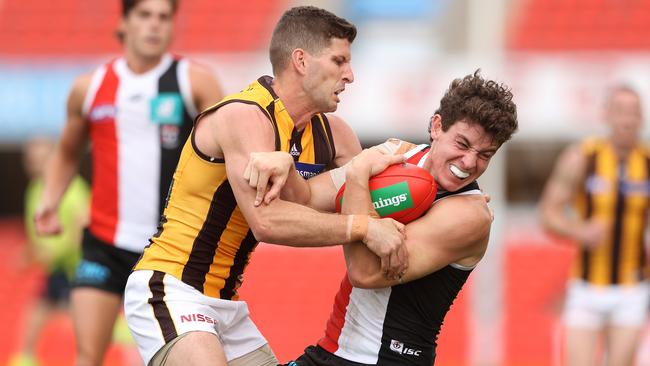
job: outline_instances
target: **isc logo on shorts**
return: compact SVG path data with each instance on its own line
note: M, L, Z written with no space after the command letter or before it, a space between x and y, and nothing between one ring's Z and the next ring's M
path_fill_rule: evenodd
M391 340L390 345L390 350L397 353L404 355L409 355L419 357L422 351L411 348L406 347L403 343L397 340Z
M182 315L180 316L181 322L181 323L190 322L204 322L210 324L218 324L217 320L210 317L202 314L196 313L197 314L192 314Z

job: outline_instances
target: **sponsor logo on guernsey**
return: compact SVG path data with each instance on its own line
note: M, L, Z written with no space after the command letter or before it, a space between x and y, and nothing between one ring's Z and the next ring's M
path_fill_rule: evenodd
M418 357L421 355L422 351L417 349L407 347L404 343L397 340L391 340L390 345L390 350L397 353L402 355L406 355Z
M412 197L406 181L404 181L388 186L370 191L370 193L372 202L375 209L381 217L413 207Z
M403 181L392 185L370 191L371 200L377 213L381 217L413 207L412 197L406 181ZM343 200L341 196L341 207Z
M185 314L180 316L181 323L190 322L202 322L210 324L218 324L217 320L209 316L198 313L193 313L191 314Z
M624 194L629 195L650 196L650 184L646 181L632 181L626 180L621 182L620 183L620 189Z
M89 113L89 121L92 123L97 123L106 122L115 118L116 112L116 106L113 104L100 104L93 107L92 108Z
M315 164L296 162L294 164L297 171L304 179L308 179L313 177L321 173L325 168L325 164Z
M299 156L300 155L300 151L299 151L294 143L291 147L290 152L289 152L294 158Z
M161 146L166 149L173 149L179 146L179 140L180 128L175 125L164 124L160 126Z
M183 118L183 106L182 99L179 93L171 92L164 92L166 93L161 93L151 100L150 105L150 118L155 123L165 125L165 124L178 125L182 124Z
M585 188L587 192L594 194L606 192L610 189L611 183L601 177L593 175L586 179L585 184Z
M614 189L614 185L618 184L618 189L625 195L629 195L650 196L650 182L643 180L642 181L622 180L618 182L600 177L596 175L588 177L585 184L586 191L593 194L606 193Z
M128 96L128 100L131 102L136 102L140 101L143 97L143 94L139 93Z

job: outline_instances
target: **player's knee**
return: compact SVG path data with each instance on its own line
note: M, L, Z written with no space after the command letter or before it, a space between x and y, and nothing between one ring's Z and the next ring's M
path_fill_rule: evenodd
M229 361L228 366L244 366L248 365L271 366L277 366L279 363L277 359L269 345L266 344L247 354Z

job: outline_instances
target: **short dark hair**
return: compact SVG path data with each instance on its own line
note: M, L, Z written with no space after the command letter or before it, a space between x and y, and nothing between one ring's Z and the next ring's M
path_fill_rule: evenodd
M122 0L122 18L126 18L130 12L137 4L144 0ZM168 0L172 7L172 14L176 13L178 6L178 0ZM116 29L115 35L119 42L123 43L124 39L124 35L122 31Z
M509 87L501 83L491 80L487 80L481 77L480 69L461 79L453 80L440 102L440 107L434 112L441 116L442 130L446 131L455 123L462 120L480 125L490 135L498 146L509 140L518 127L516 106L513 100L513 95ZM430 121L428 130L430 135L432 126Z
M122 0L122 17L126 17L131 10L141 1L144 1L142 0ZM174 14L175 14L178 7L178 0L168 0L172 6L172 10Z
M316 53L329 46L332 38L347 39L351 44L356 36L357 31L355 26L348 21L326 10L311 6L302 6L289 9L282 16L275 27L270 44L270 59L274 74L280 72L287 64L294 49L302 48L311 53Z

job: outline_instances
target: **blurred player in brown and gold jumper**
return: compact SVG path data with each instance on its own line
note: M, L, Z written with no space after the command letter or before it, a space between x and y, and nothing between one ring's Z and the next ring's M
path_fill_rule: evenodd
M541 221L547 230L576 242L578 249L568 289L564 313L564 321L566 328L566 364L570 366L587 366L598 364L596 357L600 336L605 335L607 365L632 365L639 338L646 319L650 292L643 270L646 262L646 235L650 202L650 152L640 141L643 122L640 95L627 85L616 85L608 92L604 117L609 129L609 135L604 138L590 138L567 148L560 157L545 188L540 204Z
M211 71L167 52L172 39L174 16L178 5L176 0L123 0L118 36L123 46L123 55L98 68L95 72L80 76L73 84L67 104L67 122L46 174L42 204L35 216L37 231L43 234L53 234L60 230L56 210L63 192L78 169L78 164L89 140L92 147L92 197L89 226L84 235L82 260L77 268L71 295L72 316L75 330L77 354L76 363L80 366L100 365L110 341L115 320L121 308L124 289L128 275L151 235L155 233L180 151L192 128L192 119L202 110L222 98L221 89Z

